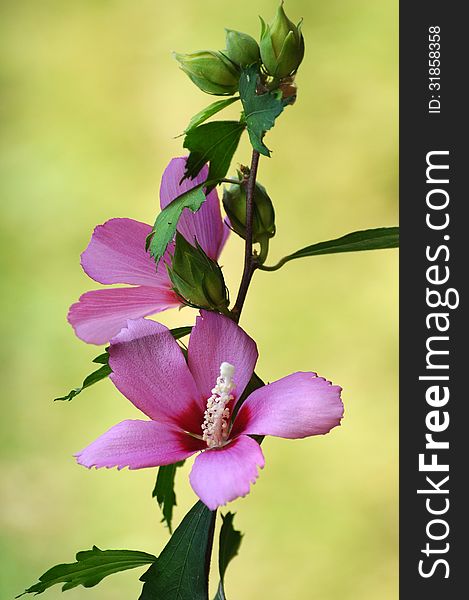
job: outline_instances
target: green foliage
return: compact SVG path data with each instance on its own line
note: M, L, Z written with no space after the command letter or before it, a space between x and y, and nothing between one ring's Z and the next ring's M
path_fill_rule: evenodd
M194 178L209 161L209 171L207 179L207 190L213 188L213 181L218 181L224 178L230 166L231 161L245 127L243 123L235 121L216 121L195 127L188 132L184 141L184 147L190 151L186 166L185 177Z
M253 65L242 71L239 84L239 90L244 110L244 117L252 147L257 151L270 158L270 152L263 142L263 138L266 132L274 126L275 120L281 113L288 102L283 100L280 90L270 91L263 89L260 83L260 77L258 65Z
M70 401L88 387L108 377L112 371L109 365L109 354L106 348L106 352L105 352L94 359L92 362L104 365L90 374L85 378L81 386L73 389L67 394L61 397L55 398L55 401Z
M108 350L108 346L106 349L105 347L105 352L99 355L91 361L94 363L105 365L109 365L109 355Z
M174 485L176 469L184 464L185 460L172 464L159 467L156 481L152 496L156 498L163 515L162 522L166 522L166 523L171 534L172 532L172 521L173 509L176 504L176 496L174 490Z
M192 330L192 326L182 326L184 327L180 327L172 329L170 331L175 340L178 340L190 334Z
M227 567L230 562L238 553L243 535L242 535L240 531L234 529L233 525L234 513L228 512L226 515L222 515L223 524L220 531L219 546L219 568L220 580L217 592L214 600L226 600L224 588L224 578Z
M274 266L269 267L261 265L259 268L267 271L273 271L278 269L288 262L295 259L319 255L339 253L383 249L394 248L399 247L399 227L394 227L384 228L378 228L354 232L346 235L339 238L311 245L283 258Z
M174 533L156 561L141 578L144 583L141 595L139 600L207 600L208 594L208 578L209 562L212 545L213 533L216 513L210 510L199 500L186 515Z
M108 377L113 372L109 365L109 358L108 347L106 351L95 358L95 359L91 362L104 365L97 370L93 372L85 378L81 386L73 389L67 395L53 399L56 401L70 401L88 387ZM170 331L174 338L178 340L183 337L190 334L193 327L189 326L171 329Z
M157 265L165 253L168 245L174 238L178 221L184 208L189 208L192 212L196 212L201 206L205 200L206 196L203 190L203 184L199 184L190 190L182 194L176 198L163 209L156 218L152 231L147 239L146 249L155 260Z
M241 99L239 96L232 97L216 101L203 109L193 116L184 132L186 134L190 131L194 129L219 112L236 101Z
M257 389L261 388L265 385L264 381L254 372L243 393L236 404L234 408L233 415L233 420L237 413L244 402L249 396L252 393Z
M156 560L155 556L144 552L127 550L101 550L94 545L92 550L83 551L76 553L76 563L61 564L54 566L39 577L39 582L28 588L18 597L29 593L40 594L55 584L64 583L61 591L67 591L79 585L89 588L94 586L101 582L103 578L114 573L138 567L152 563Z

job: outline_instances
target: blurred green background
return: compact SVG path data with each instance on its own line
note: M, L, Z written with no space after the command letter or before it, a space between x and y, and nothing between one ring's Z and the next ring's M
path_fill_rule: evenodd
M88 471L75 465L72 455L117 421L138 413L106 380L67 404L55 403L51 400L79 384L99 350L77 341L65 319L67 308L83 291L97 287L80 271L79 258L95 225L117 215L151 222L155 217L160 176L170 157L181 154L182 138L175 139L195 112L211 101L188 81L171 57L170 50L223 49L224 26L259 35L258 13L270 20L277 6L274 0L223 2L213 0L161 2L154 0L25 0L1 3L1 234L2 290L0 370L3 387L1 429L1 530L0 597L12 598L54 563L72 561L76 551L96 544L102 548L133 548L158 553L169 538L151 494L156 471ZM257 341L261 352L258 373L268 381L298 370L314 370L342 386L346 413L343 425L327 436L298 441L265 440L266 466L250 496L232 504L238 526L245 534L240 555L228 570L227 595L231 599L387 600L397 598L397 254L396 250L303 259L275 273L256 273L241 324ZM287 0L286 11L294 21L303 16L307 53L298 77L299 95L296 106L287 109L267 139L273 158L261 160L259 175L276 204L278 233L271 247L270 263L300 247L359 229L397 223L397 1ZM96 588L67 591L67 599L131 600L139 595L138 570L108 578ZM241 273L242 242L232 236L222 257L225 275L234 296ZM189 465L178 476L176 522L195 501L187 480ZM171 326L193 323L194 310L167 312L160 320ZM235 159L246 163L251 153L245 139ZM49 599L63 597L58 587L46 592Z

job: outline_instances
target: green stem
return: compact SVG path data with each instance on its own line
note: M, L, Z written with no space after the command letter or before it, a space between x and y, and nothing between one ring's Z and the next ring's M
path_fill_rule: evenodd
M257 258L253 256L252 242L253 234L253 215L254 217L253 203L255 186L260 155L256 150L253 150L251 164L246 192L246 218L245 241L245 250L244 269L236 302L231 314L234 321L239 322L240 317L252 277L257 266Z
M217 180L221 183L227 183L235 185L240 185L244 182L243 181L238 179L222 178L223 179Z
M257 267L261 269L263 264L265 261L267 257L269 250L269 237L265 236L260 241L260 251L257 257Z
M289 259L288 257L285 257L282 259L276 264L272 266L268 266L260 264L258 267L260 270L267 271L275 271L279 269L285 264L287 263Z

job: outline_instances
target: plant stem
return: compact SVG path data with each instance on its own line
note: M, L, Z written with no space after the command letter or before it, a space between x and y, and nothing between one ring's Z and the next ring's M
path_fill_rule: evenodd
M242 181L238 179L227 178L223 178L218 181L221 183L227 183L235 185L242 185Z
M260 251L258 255L257 256L257 268L261 269L267 257L269 250L269 237L265 236L265 237L260 239L259 241L260 245Z
M277 264L271 266L263 265L259 265L259 267L258 268L264 271L275 271L279 269L291 259L288 257L284 257L284 258L280 260Z
M252 247L253 227L253 202L255 186L260 155L257 151L253 150L250 171L246 191L246 231L245 246L244 269L236 302L234 308L228 315L237 323L239 320L247 293L254 271L257 266L257 260L254 256ZM206 559L207 586L210 566L217 511L213 511L212 516L212 521L209 533L209 545L207 550ZM240 184L243 182L231 180L232 183Z
M253 231L253 202L255 186L260 155L256 150L253 150L249 177L247 182L246 197L246 217L245 240L245 246L244 269L235 305L231 312L234 321L239 322L240 317L252 277L258 263L253 255L252 245Z

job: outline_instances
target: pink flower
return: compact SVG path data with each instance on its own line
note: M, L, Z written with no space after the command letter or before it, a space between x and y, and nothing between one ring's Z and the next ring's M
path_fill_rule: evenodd
M80 297L79 301L71 306L68 315L68 320L73 327L77 336L86 342L96 344L106 343L126 325L127 320L151 315L181 305L180 301L174 292L163 260L155 268L155 262L145 250L145 241L152 228L147 224L127 218L114 218L95 228L90 243L81 256L81 265L89 277L102 284L128 284L135 287L101 289L87 292ZM195 213L185 209L178 223L178 230L191 244L196 239L208 256L217 261L230 231L222 221L218 196L215 189L210 192L201 208ZM206 180L208 170L205 166L196 178L179 183L184 173L186 158L173 158L163 173L160 190L160 203L162 209L179 195Z
M297 372L256 390L246 399L233 419L233 412L253 373L258 355L255 343L240 327L228 318L217 313L201 311L189 341L187 363L179 346L165 326L147 319L131 320L110 344L111 379L119 390L151 420L126 420L116 425L76 455L78 463L87 467L112 467L136 469L170 464L185 459L198 452L190 476L190 482L196 494L212 510L236 498L247 494L265 463L260 445L250 435L271 435L286 438L299 438L326 433L339 424L344 412L340 396L341 388L310 372Z

